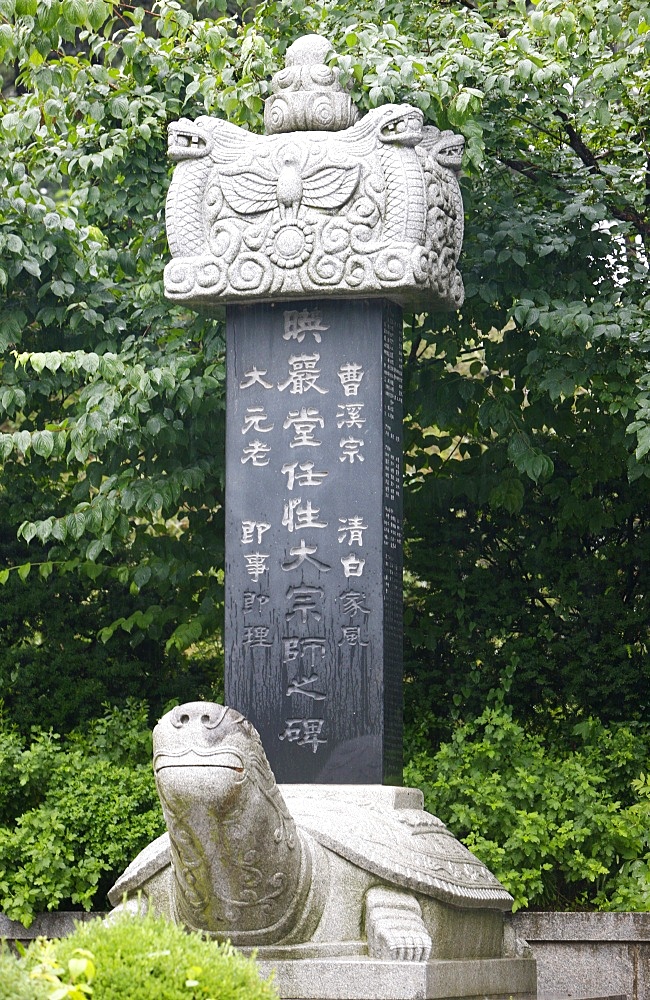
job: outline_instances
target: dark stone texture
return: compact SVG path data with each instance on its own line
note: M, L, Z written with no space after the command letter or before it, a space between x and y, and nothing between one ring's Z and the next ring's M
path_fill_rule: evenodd
M226 619L226 703L243 713L258 729L278 782L401 783L402 721L402 561L401 467L402 456L401 309L385 300L322 300L227 307Z

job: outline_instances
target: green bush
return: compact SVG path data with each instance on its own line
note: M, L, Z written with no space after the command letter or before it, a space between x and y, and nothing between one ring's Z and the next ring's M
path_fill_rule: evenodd
M130 704L126 710L108 710L103 718L61 740L56 734L35 732L30 744L0 721L0 910L29 927L36 913L59 908L90 909L95 901L104 908L107 889L135 855L165 829L151 769L151 739L144 705Z
M38 982L31 978L24 962L16 959L6 946L0 941L0 998L11 998L11 1000L47 1000L50 990L45 979Z
M556 742L521 726L503 704L492 702L477 719L458 724L450 740L432 755L423 750L415 752L405 771L406 782L423 788L426 805L487 865L514 896L516 908L650 910L650 787L642 773L648 769L647 733L636 735L628 726L606 728L593 720L574 726L572 746L560 739Z
M6 991L4 980L0 978L0 1000L15 1000L23 995L31 1000L46 995L52 1000L111 1000L120 997L136 1000L274 1000L278 995L271 985L260 979L254 961L243 956L228 944L219 945L150 914L141 918L124 915L107 925L97 920L79 925L71 936L57 941L37 940L28 950L24 958L13 962L22 974L29 972L35 988L31 994ZM42 983L49 986L49 993L38 993Z

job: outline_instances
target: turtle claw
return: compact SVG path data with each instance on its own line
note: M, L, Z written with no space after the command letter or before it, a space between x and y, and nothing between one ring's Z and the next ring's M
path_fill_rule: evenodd
M381 887L374 887L367 892L365 912L366 931L369 954L375 958L398 961L427 961L431 952L432 942L423 921L419 904L415 898L407 893L396 889Z

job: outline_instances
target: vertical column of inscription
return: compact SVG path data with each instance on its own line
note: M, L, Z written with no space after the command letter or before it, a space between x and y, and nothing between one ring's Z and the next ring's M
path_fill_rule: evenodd
M385 467L382 400L386 390L395 391L395 379L382 383L382 303L317 302L230 308L227 318L228 370L226 537L226 695L228 703L248 716L258 728L278 781L381 781L383 776L384 630L384 554L387 550L382 471Z
M402 684L403 662L403 567L402 489L403 422L402 333L402 313L398 306L385 302L383 317L383 418L384 422L383 449L383 500L384 510L383 533L384 601L384 655L386 666L384 673L384 779L401 784L402 764L402 723L403 705Z

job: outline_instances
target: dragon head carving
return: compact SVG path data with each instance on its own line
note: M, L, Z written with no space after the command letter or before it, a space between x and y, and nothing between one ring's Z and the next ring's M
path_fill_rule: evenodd
M388 143L411 147L418 145L422 139L423 116L420 110L410 106L386 105L376 110L379 120L377 130L379 140L384 143ZM371 111L369 115L375 114Z
M168 155L171 160L176 162L189 159L198 159L207 155L211 152L213 141L210 128L206 127L212 120L206 116L201 116L194 122L184 117L168 126Z
M464 146L464 136L449 130L441 131L433 126L428 126L423 129L423 145L431 156L443 167L451 170L454 174L458 175L461 169Z

